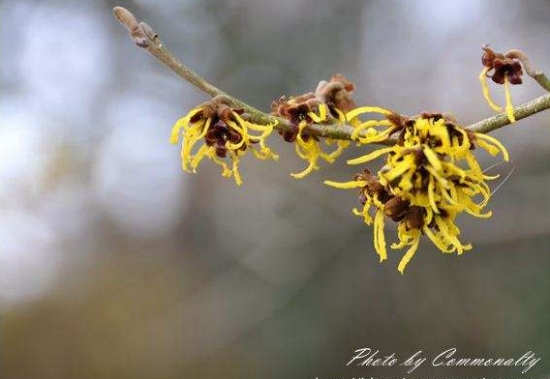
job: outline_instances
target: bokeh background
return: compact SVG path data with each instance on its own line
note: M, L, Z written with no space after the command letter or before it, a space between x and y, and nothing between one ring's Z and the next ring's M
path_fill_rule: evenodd
M359 103L385 106L410 115L427 109L453 113L465 125L491 115L479 88L481 44L490 43L497 50L523 48L537 66L550 73L550 1L477 1L211 0L59 1L2 0L0 15L1 44L0 157L0 235L1 365L3 378L297 378L366 376L403 377L404 369L354 369L345 366L355 348L370 347L402 357L421 349L429 355L456 346L462 356L519 356L531 349L544 358L527 376L541 377L550 373L550 216L550 111L493 133L509 147L513 163L496 167L505 174L515 167L515 172L494 197L490 221L462 216L463 239L474 243L474 250L460 257L441 254L425 241L403 277L395 269L401 253L392 253L388 263L380 265L373 250L372 231L349 213L357 198L351 193L322 186L323 179L345 180L356 171L342 163L360 152L352 148L339 162L297 182L288 175L304 167L290 147L274 138L272 144L282 157L278 163L245 159L242 168L245 184L240 188L219 176L219 169L205 162L197 175L181 173L178 148L167 143L173 122L206 97L133 45L111 14L113 5L125 5L157 30L166 44L187 64L229 92L265 110L276 97L306 92L334 73L342 72L357 84L355 98ZM412 376L520 376L519 369L433 369L425 365ZM543 93L535 82L512 88L516 105ZM496 99L503 103L502 88L493 88ZM479 155L486 167L497 159Z

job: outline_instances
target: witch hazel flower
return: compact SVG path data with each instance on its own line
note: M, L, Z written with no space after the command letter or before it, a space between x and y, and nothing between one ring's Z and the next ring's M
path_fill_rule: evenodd
M343 140L334 140L330 138L323 139L326 146L336 145L336 149L327 153L323 148L321 139L307 127L313 124L325 124L335 123L343 125L346 121L346 112L356 107L351 95L355 87L353 83L349 81L341 74L336 74L327 81L321 81L315 91L289 98L283 97L272 103L272 114L290 121L291 129L279 132L286 142L294 143L296 153L299 157L307 162L306 168L300 172L290 174L297 179L301 179L320 168L319 163L322 160L328 163L333 163L349 145L351 141Z
M504 109L511 123L516 121L514 113L514 108L512 104L510 90L509 86L522 84L522 77L523 73L522 62L517 57L514 51L503 54L494 52L488 45L483 47L482 63L483 67L479 77L482 87L483 94L490 107L497 112L501 112L504 110L495 103L490 95L489 85L486 78L490 78L495 84L504 85L506 104Z
M415 118L391 117L392 123L388 128L377 132L387 138L398 133L396 145L382 148L347 162L352 165L363 164L384 157L384 163L375 175L366 170L354 176L351 182L324 181L327 185L341 189L359 188L359 199L363 209L354 209L353 213L362 217L366 225L374 225L374 246L382 262L388 258L384 229L386 218L398 223L398 242L391 245L392 249L407 249L397 268L402 273L417 250L422 235L426 235L430 241L444 253L462 253L472 248L459 240L460 230L455 223L456 216L464 212L478 218L491 218L491 212L484 211L492 194L487 182L497 177L485 175L472 151L478 146L492 155L501 154L506 162L509 158L508 153L503 145L496 139L487 135L468 131L457 124L453 117L440 114L424 113ZM375 209L373 218L371 209Z
M242 185L242 180L239 169L239 161L249 150L260 160L272 159L277 161L278 157L266 144L266 138L272 133L275 123L263 125L249 121L249 116L240 109L232 106L230 100L222 96L218 96L190 110L188 114L177 121L173 128L170 140L172 144L177 144L182 138L181 157L183 171L195 174L199 165L205 157L222 167L222 177L233 177L237 185Z

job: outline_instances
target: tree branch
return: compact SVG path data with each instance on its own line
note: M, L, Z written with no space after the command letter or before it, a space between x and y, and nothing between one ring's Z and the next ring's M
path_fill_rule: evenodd
M293 127L288 120L268 114L257 109L239 99L235 98L213 85L196 73L175 57L173 53L165 47L157 34L144 22L138 22L132 13L125 8L117 6L113 10L115 18L128 29L130 36L137 45L159 60L166 66L180 77L194 86L212 97L221 95L230 99L237 107L242 108L250 115L252 121L265 124L277 121L275 129L283 131L291 131ZM313 123L307 127L312 132L320 137L335 139L341 139L350 140L353 131L353 127L336 123L318 124ZM523 104L514 109L514 113L517 120L525 118L550 108L550 93ZM466 129L481 133L486 133L510 124L509 120L505 113L502 113L467 126ZM528 72L543 88L550 91L550 80L540 71L532 69L527 59L524 55L522 60ZM395 139L391 139L378 143L388 145L395 143Z
M546 94L523 104L515 108L514 112L516 120L523 119L550 108L550 94ZM505 113L501 113L467 126L466 129L480 133L487 133L507 125L511 124L510 121Z

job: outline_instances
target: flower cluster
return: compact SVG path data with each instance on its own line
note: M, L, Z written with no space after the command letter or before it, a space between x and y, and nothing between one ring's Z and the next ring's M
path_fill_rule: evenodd
M470 132L458 126L451 116L424 113L413 119L395 115L391 112L375 109L379 113L385 114L390 125L383 131L371 131L371 138L375 140L397 134L397 144L348 161L349 164L362 164L385 155L385 163L375 176L368 169L354 176L352 181L343 183L326 181L327 185L343 189L358 188L362 210L355 209L354 213L362 217L367 225L374 224L374 246L382 262L387 258L384 227L386 217L398 223L398 242L391 245L392 249L408 248L397 268L402 273L418 247L421 235L425 234L442 252L461 254L472 247L461 242L458 237L460 232L454 221L458 214L465 212L475 217L486 218L491 216L491 212L483 212L492 194L486 181L497 178L485 175L472 151L476 147L482 148L492 155L502 154L505 161L509 160L507 151L497 140L484 134ZM375 216L371 216L371 208L375 208ZM363 109L370 112L374 109Z
M201 161L206 157L222 167L222 177L233 177L237 185L241 185L242 181L238 167L240 159L250 149L256 157L261 160L270 159L278 160L278 156L271 151L266 145L266 139L271 133L275 124L260 125L249 121L248 115L244 114L242 109L232 107L230 100L224 97L217 97L194 108L184 117L178 120L173 128L170 141L174 144L178 143L181 135L183 134L181 153L182 167L186 172L195 173ZM231 159L231 169L226 162L225 158Z
M522 84L522 78L523 72L521 60L517 58L516 51L513 50L505 54L497 53L487 46L483 46L482 62L483 68L480 74L479 78L481 82L484 96L490 107L497 112L502 112L502 108L494 103L490 95L489 88L487 81L488 76L492 81L505 87L505 94L506 100L505 111L511 123L515 122L514 110L511 99L509 84L515 85Z
M355 109L356 105L351 96L355 86L341 74L336 74L327 81L321 81L315 91L287 99L284 96L272 103L272 114L290 121L291 129L280 132L284 140L295 144L296 153L302 159L308 162L308 166L302 171L291 175L295 178L303 178L315 170L319 169L318 163L321 159L329 163L333 163L349 145L349 141L343 140L335 141L329 138L325 139L325 144L329 145L336 144L337 148L328 154L323 150L319 137L307 127L314 123L336 123L343 124L350 120L346 116L347 112Z
M374 106L357 106L351 95L356 87L343 76L337 73L327 81L321 81L315 91L289 98L282 97L272 103L272 115L263 117L256 114L254 118L239 108L227 97L219 96L194 108L174 125L170 142L177 143L183 137L181 152L182 167L185 171L194 173L205 156L222 167L223 177L233 177L238 186L242 183L239 168L240 158L249 151L261 160L278 158L265 143L275 127L286 142L293 142L297 155L308 164L301 172L290 174L295 178L302 178L320 168L319 161L333 163L353 141L359 146L377 143L389 145L347 162L352 165L364 164L382 157L384 163L376 172L364 169L348 182L324 181L327 185L342 189L358 189L361 208L353 210L354 214L363 218L365 224L374 226L374 247L382 262L388 258L385 230L387 218L397 223L397 241L389 246L393 249L406 249L397 269L402 273L417 250L423 234L442 252L461 254L473 247L459 239L460 231L455 222L458 215L464 213L480 218L491 218L491 212L485 210L492 194L487 182L497 177L485 175L473 152L478 147L494 156L501 154L506 162L509 158L505 147L492 137L462 128L452 116L435 113L424 113L414 117L407 117L387 109ZM485 46L483 59L484 69L480 77L486 99L493 108L500 110L490 98L487 80L488 76L496 83L506 85L506 113L511 121L515 121L508 85L521 83L523 61L517 59L513 53L497 54ZM344 131L348 139L334 140L323 134L319 124L334 131ZM323 144L337 146L331 151L325 151ZM274 122L256 123L257 119Z

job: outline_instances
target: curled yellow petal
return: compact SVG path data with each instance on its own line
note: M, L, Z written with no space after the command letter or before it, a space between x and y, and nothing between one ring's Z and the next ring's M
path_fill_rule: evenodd
M192 172L195 173L198 166L204 157L208 155L209 149L212 149L206 145L202 145L199 149L197 153L192 157L190 164Z
M438 173L442 170L442 165L440 160L436 153L429 147L427 145L423 150L424 154L429 162Z
M420 239L420 233L417 233L410 247L400 261L398 266L398 270L402 275L407 265L413 257L418 248Z
M393 147L387 147L389 148L384 148L376 150L375 151L360 157L353 159L347 161L347 164L352 165L361 164L375 159L393 150Z
M507 76L506 75L504 80L505 94L506 103L505 107L505 111L511 123L514 123L516 120L514 114L514 108L512 104L511 97L510 88L510 84Z
M326 180L323 183L326 185L336 188L341 189L346 189L361 188L366 186L368 182L364 181L355 181L341 182L337 182Z
M170 143L173 144L177 144L179 140L180 133L182 128L189 124L190 119L197 114L202 110L202 107L197 107L193 109L192 109L187 115L179 119L175 124L172 129L170 139Z
M475 136L479 139L483 140L496 146L500 152L502 152L503 157L504 161L509 161L509 154L507 150L502 143L495 138L483 133L475 133ZM481 146L487 149L486 146ZM495 155L497 154L492 154Z
M380 258L380 262L381 262L387 259L387 253L385 240L384 227L384 211L381 209L379 209L376 214L374 222L374 242L375 248Z
M177 144L179 141L180 134L181 130L182 129L186 119L187 118L183 117L178 120L174 125L171 132L170 141L171 144Z
M345 113L344 113L340 110L338 108L334 108L334 110L338 116L338 119L340 123L344 123L346 122L346 118Z
M440 236L436 235L428 226L424 226L423 230L426 235L434 244L441 252L446 253L450 252L450 248L449 250L448 245L442 240Z
M210 155L210 157L214 162L222 167L222 177L231 177L232 175L232 170L230 169L229 168L225 162L223 161L213 152L214 153Z
M482 87L482 91L485 99L489 105L494 111L498 112L502 112L502 108L499 106L495 104L490 95L489 85L488 84L486 75L488 71L488 68L484 68L480 74L479 77Z
M228 125L236 131L241 137L240 141L236 143L235 144L228 141L227 140L226 145L229 149L233 150L237 150L241 148L247 141L248 139L248 135L246 125L244 123L240 125L232 121L227 121L227 125Z
M315 160L311 160L306 168L302 171L298 173L293 173L289 174L294 178L297 179L301 179L308 175L309 174L316 168L317 168Z
M428 193L429 203L432 208L433 212L438 213L439 213L439 211L435 198L435 192L434 194L435 188L435 184L433 176L430 175L429 180L428 189Z
M400 162L394 165L390 170L386 172L380 173L380 177L382 177L388 182L392 181L405 173L410 170L415 170L416 166L414 162L414 158L412 155L408 155Z
M394 113L386 109L379 107L365 106L363 107L356 108L346 113L346 119L349 121L355 119L358 115L366 113L376 113L384 115L390 115Z
M239 169L239 160L240 158L237 153L233 153L232 155L232 159L233 163L232 170L233 176L237 185L238 186L242 185L242 180Z
M319 116L313 112L309 112L308 115L314 122L319 123L326 121L327 117L327 108L325 104L320 104L318 107L319 112Z
M298 134L296 139L295 148L296 152L300 158L308 161L308 166L302 171L298 173L293 173L289 174L294 178L299 179L303 178L312 172L313 170L318 169L317 162L321 154L320 148L317 142L313 138L309 138L306 142L301 134L307 125L307 121L304 120L299 123L298 128Z
M359 137L364 138L364 136L360 136L361 132L365 130L369 131L372 130L366 137L372 138L378 135L380 133L373 129L373 128L377 126L392 126L391 122L388 120L368 120L356 126L353 131L351 135L351 139L354 140L358 139Z

